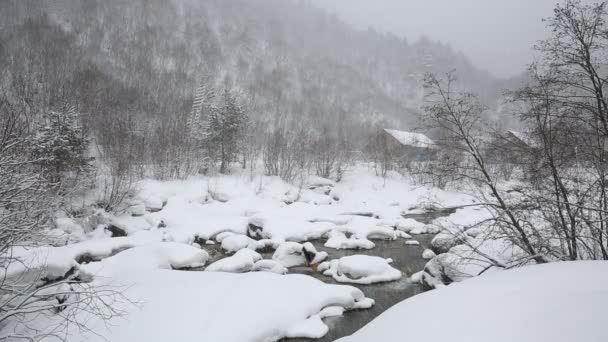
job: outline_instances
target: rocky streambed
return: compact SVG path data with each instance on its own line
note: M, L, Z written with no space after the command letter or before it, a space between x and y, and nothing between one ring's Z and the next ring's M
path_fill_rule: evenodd
M422 235L415 235L414 239L420 243L418 245L406 244L404 239L390 240L374 240L375 248L367 250L355 249L344 249L338 250L325 247L326 239L310 241L318 251L328 252L328 260L338 259L342 257L354 255L367 255L393 259L391 266L401 271L403 275L400 280L369 285L349 284L362 290L366 296L375 299L375 304L371 309L349 311L340 316L325 318L325 322L330 328L326 336L320 339L307 339L303 338L291 339L284 339L285 342L312 341L329 342L352 334L391 307L396 304L408 298L425 291L423 285L411 282L407 279L413 274L422 270L427 262L422 256L424 250L431 247L431 241L434 235L426 234ZM305 266L289 268L289 273L308 275L327 283L334 284L340 284L332 278ZM428 223L436 218L450 215L454 210L438 210L419 214L406 215L405 218L412 218L423 223ZM219 244L204 246L210 255L210 263L223 258L227 256ZM274 251L269 249L268 251L257 251L266 259L271 259Z

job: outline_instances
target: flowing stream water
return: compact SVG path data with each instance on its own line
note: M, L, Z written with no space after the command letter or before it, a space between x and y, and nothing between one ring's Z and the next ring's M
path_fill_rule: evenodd
M403 273L403 277L397 281L367 285L349 284L362 290L366 296L375 300L375 304L372 308L345 312L343 316L331 317L323 319L330 329L327 335L320 339L309 339L305 338L283 339L282 342L302 342L306 341L329 342L352 334L391 307L404 300L417 294L424 292L423 285L409 282L408 277L424 268L427 261L422 258L423 249L429 248L433 235L417 235L413 238L418 241L420 245L406 245L404 239L392 240L374 240L376 247L369 250L338 250L324 247L325 239L310 241L318 251L326 251L329 255L328 261L351 255L362 255L379 256L385 258L389 258L393 260L392 266L398 269ZM308 267L294 267L289 270L289 274L305 274L330 284L345 284L336 282L333 278L314 271ZM408 215L403 217L412 218L423 223L428 223L436 218L450 215L455 210L443 210L419 214ZM218 245L204 246L210 254L210 263L226 256ZM260 253L267 260L272 257L272 251Z

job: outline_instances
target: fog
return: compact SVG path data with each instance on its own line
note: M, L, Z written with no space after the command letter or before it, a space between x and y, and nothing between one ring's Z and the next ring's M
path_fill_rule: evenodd
M497 76L504 77L512 76L521 72L533 57L532 47L536 41L543 38L547 33L542 19L551 15L557 0L512 0L508 1L488 0L429 0L425 1L409 0L312 0L318 5L335 12L342 19L362 29L372 27L378 30L394 33L412 40L418 39L423 34L432 39L448 43L454 48L465 53L478 67L486 69Z

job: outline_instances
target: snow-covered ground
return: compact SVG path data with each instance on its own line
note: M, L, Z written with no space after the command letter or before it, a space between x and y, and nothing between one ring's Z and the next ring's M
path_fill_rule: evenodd
M608 305L608 262L561 262L543 265L531 266L513 270L488 274L410 298L391 308L352 336L338 340L342 342L358 342L377 341L390 342L413 341L442 342L449 341L487 342L536 342L540 341L561 342L581 341L590 342L608 342L608 331L605 327L605 309Z
M107 332L104 322L92 321L94 331L112 341L165 341L171 339L190 341L203 339L211 341L270 341L285 337L321 337L328 331L321 319L351 309L369 307L374 303L359 290L349 286L328 285L309 276L286 275L291 267L308 266L340 282L367 284L399 280L404 274L383 258L357 254L329 261L326 251L318 251L308 240L326 238L325 248L374 250L376 239L401 241L403 248L417 248L412 235L442 232L433 243L449 252L459 244L452 237L469 225L481 221L485 214L474 207L460 209L446 219L438 219L428 225L403 216L418 213L430 208L473 205L473 198L465 194L412 185L407 178L392 173L386 178L376 177L362 165L351 170L339 183L313 176L300 186L290 185L275 177L240 175L192 178L184 181L144 181L138 186L140 190L124 214L115 216L98 210L83 218L57 217L51 246L13 251L24 263L16 263L6 270L6 279L59 279L68 274L86 275L94 284L126 286L125 296L142 303L140 308L125 307L129 321L113 320ZM428 250L429 269L451 253L434 255ZM96 340L96 336L75 333L69 340ZM216 259L209 252L218 248L228 257ZM275 253L265 259L260 253ZM188 273L181 269L197 269Z

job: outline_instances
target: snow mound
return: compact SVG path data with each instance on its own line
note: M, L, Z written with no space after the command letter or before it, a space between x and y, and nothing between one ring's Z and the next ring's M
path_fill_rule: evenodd
M329 237L324 246L330 248L339 249L372 249L376 246L373 242L367 239L361 239L351 236L348 238L344 232L337 230L333 230L329 233Z
M332 180L317 176L310 176L307 180L306 184L308 184L305 186L309 189L313 189L321 187L333 187L336 185L335 184Z
M269 272L279 274L286 274L288 271L288 269L278 262L273 260L261 260L256 262L253 266L251 270L253 272Z
M246 234L249 218L243 215L242 211L239 207L235 207L222 203L201 204L197 202L187 200L181 197L174 196L169 198L167 203L161 211L147 215L157 225L162 220L172 234L178 237L180 242L186 242L195 238L204 239L209 239L218 233L228 231L241 234Z
M429 260L435 257L436 256L435 252L434 252L430 249L425 249L422 254L422 258L426 260Z
M278 247L272 257L272 259L280 263L285 267L290 268L290 267L312 265L319 264L325 260L329 255L325 252L320 252L310 243L301 244L294 242L284 242Z
M295 217L286 213L273 211L264 214L256 215L248 221L253 226L261 228L260 236L277 242L290 241L301 242L320 238L331 230L336 225L326 222L310 222L306 220Z
M343 342L386 341L425 341L432 342L455 341L482 342L536 342L540 341L567 342L573 341L600 342L608 341L608 332L605 328L605 308L608 304L608 262L558 262L487 274L437 290L424 293L408 299L392 307L353 335L339 340ZM420 312L433 312L433 319L429 319Z
M361 255L348 256L322 263L318 268L324 275L331 276L339 282L362 284L369 284L392 281L400 279L402 275L400 271L390 266L389 261L380 257Z
M165 270L156 270L126 275L119 280L131 285L125 295L141 303L141 307L130 308L126 319L118 318L109 322L94 320L89 323L97 334L81 332L85 336L75 336L67 342L83 341L98 342L106 341L119 342L141 341L156 342L174 341L187 342L211 341L232 342L259 341L275 341L285 337L323 336L327 329L324 323L318 321L313 324L309 319L315 316L323 317L336 313L335 309L323 309L337 306L347 310L357 308L370 302L360 290L350 286L330 285L308 276L296 275L280 275L263 272L240 274L205 272L180 272Z
M95 275L103 274L104 275L144 270L167 269L178 269L198 267L204 266L209 257L207 252L196 247L184 244L171 242L159 242L129 249L101 261L84 265L80 268L86 272Z
M236 252L242 249L249 248L247 249L255 250L260 249L265 247L265 244L262 242L254 240L245 235L236 234L232 234L221 239L221 247L228 252Z
M95 261L104 259L124 250L137 246L142 241L129 237L123 237L119 238L107 238L91 240L60 247L40 247L28 249L22 248L15 248L10 251L11 255L19 262L13 262L0 270L0 278L13 282L30 282L42 279L53 280L59 279L65 276L70 270L79 268L78 262L82 260Z
M248 272L252 270L256 262L263 258L256 252L252 250L246 248L238 251L234 255L217 261L208 266L204 271L213 272L220 272L241 273Z

